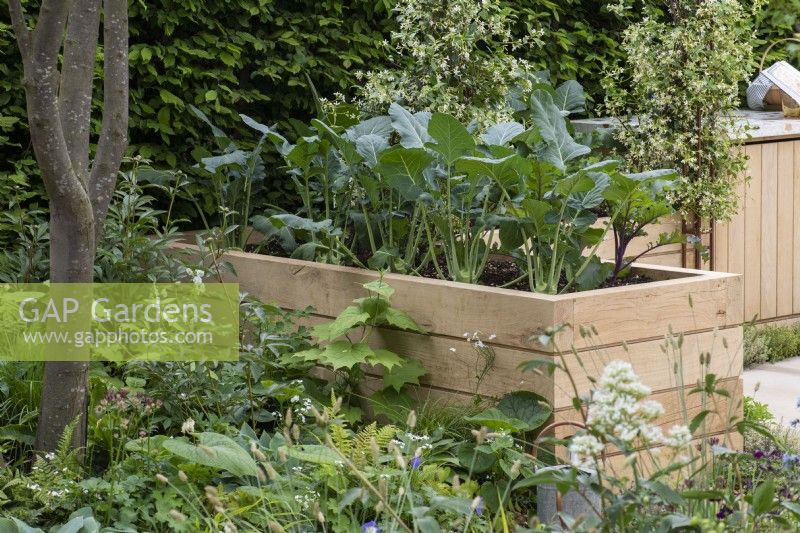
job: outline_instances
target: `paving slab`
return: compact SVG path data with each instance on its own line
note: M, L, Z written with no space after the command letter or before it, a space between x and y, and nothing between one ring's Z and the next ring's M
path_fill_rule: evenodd
M800 408L798 408L798 399L800 395L800 356L779 362L763 364L748 368L743 373L743 380L744 394L753 397L756 401L767 404L770 411L775 417L775 419L785 425L789 426L793 420L800 418Z

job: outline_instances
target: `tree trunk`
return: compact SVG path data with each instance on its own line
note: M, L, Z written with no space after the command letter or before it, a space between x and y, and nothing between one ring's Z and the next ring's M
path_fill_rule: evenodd
M56 449L65 427L77 419L72 436L72 446L78 449L84 448L86 441L86 426L88 361L52 361L45 362L42 399L40 405L40 416L36 434L35 449L47 451ZM93 269L95 254L95 233L90 204L85 206L88 211L81 213L64 213L60 206L51 204L50 224L51 282L56 283L91 283L93 279Z
M50 280L54 283L92 283L96 248L127 142L128 104L128 0L41 0L36 24L30 29L21 0L8 0L9 12L23 63L28 116L32 144L50 202ZM45 363L42 399L35 446L40 451L54 451L67 425L77 420L72 437L72 445L79 448L85 445L86 425L88 357L71 361ZM89 169L93 77L98 43L101 4L102 8L104 57L104 95L102 123L95 159Z

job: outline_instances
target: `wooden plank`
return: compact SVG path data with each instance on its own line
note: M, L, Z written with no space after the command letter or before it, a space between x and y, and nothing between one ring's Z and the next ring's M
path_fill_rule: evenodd
M384 278L396 291L392 301L394 306L409 313L426 330L458 339L466 332L482 331L487 335L496 334L497 344L524 349L534 347L530 337L537 332L554 324L568 322L567 318L554 315L554 303L559 298L526 292L394 274L385 274ZM238 252L228 252L225 257L235 267L242 289L264 300L288 309L313 305L319 315L336 316L355 299L367 295L361 284L379 278L378 273L355 268ZM566 345L571 344L570 332L565 330L559 339Z
M761 242L760 291L761 295L760 310L760 318L765 319L775 317L777 313L777 232L778 221L777 217L778 201L778 148L777 143L762 144L761 167Z
M747 182L743 179L738 185L737 190L738 205L739 209L738 213L734 215L727 225L728 264L725 271L745 275L745 223L747 206L746 201ZM745 170L746 176L749 175L749 170Z
M728 262L728 234L729 224L717 222L714 222L712 230L713 234L713 247L712 254L714 266L714 270L720 272L730 272Z
M791 315L793 311L793 273L794 223L794 169L795 163L793 142L780 142L778 146L777 162L778 168L778 178L776 257L776 275L777 297L776 316L782 316Z
M718 273L710 273L692 279L668 280L657 284L646 284L606 289L600 299L584 292L572 295L574 314L570 323L578 327L594 326L598 333L598 344L611 344L645 338L643 334L657 339L666 334L665 327L670 325L675 333L689 332L733 325L741 323L741 311L736 304L731 309L731 289L738 289L738 276ZM586 340L576 335L573 343L579 350L587 346ZM723 276L715 279L709 276Z
M793 285L793 312L800 315L800 228L794 231L792 241L793 269L793 278L799 281ZM797 229L800 222L800 165L794 165L794 181L795 185L793 193L794 216L792 226ZM794 160L800 164L800 140L793 143Z
M557 408L570 406L577 387L579 396L589 393L607 364L615 360L628 361L642 381L654 391L669 390L680 385L693 386L704 371L722 378L738 377L741 373L743 353L741 325L730 328L685 335L680 343L677 335L668 342L665 338L622 345L595 348L580 352L564 352L563 363L571 371L572 379L563 371L557 370L554 377L553 406ZM704 367L700 365L699 353L711 353L710 365Z
M744 242L746 243L744 271L744 307L745 319L749 320L761 314L761 292L760 288L761 280L761 201L762 145L750 145L745 148L750 159L748 165L751 178L747 185L745 200L745 237Z

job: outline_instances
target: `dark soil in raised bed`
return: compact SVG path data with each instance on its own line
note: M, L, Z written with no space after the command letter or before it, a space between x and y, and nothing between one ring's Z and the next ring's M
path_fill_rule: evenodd
M480 284L485 286L500 287L524 291L531 291L527 277L511 283L522 276L522 271L513 260L497 257L488 262L480 279ZM640 284L654 281L651 277L639 274L633 274L618 280L614 283L608 281L597 288L605 288ZM247 246L247 251L280 257L290 256L282 249L278 243L273 241L268 244L266 248L259 250L254 246ZM429 263L418 273L423 277L433 279L439 279L437 271L433 264ZM438 262L440 269L446 277L448 271L446 262L443 256L438 256ZM366 265L368 258L367 254L359 254L359 260ZM559 284L561 288L566 285L566 279L562 278ZM574 286L569 292L578 292ZM425 254L425 249L420 251Z

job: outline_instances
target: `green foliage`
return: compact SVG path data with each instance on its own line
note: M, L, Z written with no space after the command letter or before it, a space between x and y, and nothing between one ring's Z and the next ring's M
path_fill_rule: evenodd
M287 361L304 361L330 368L344 378L346 386L355 386L365 377L361 365L375 366L380 365L386 372L383 384L398 391L406 384L418 384L418 377L425 373L418 361L403 358L389 350L372 348L367 341L377 326L390 327L424 334L423 329L407 314L391 306L390 299L395 291L382 278L362 285L369 292L367 297L357 299L333 320L313 327L310 333L321 345L290 354ZM361 329L360 339L355 342L349 337Z
M306 115L313 109L309 79L325 95L348 90L355 83L354 70L378 64L386 57L382 44L388 24L390 4L382 0L337 0L285 2L276 0L163 0L148 2L130 1L131 46L130 51L131 85L130 124L131 152L153 161L154 166L185 169L209 154L202 149L205 130L187 109L190 104L216 117L219 125L232 130L241 129L238 113L252 114L268 122ZM24 96L21 84L21 63L8 19L8 9L0 9L0 152L0 199L7 200L4 189L9 180L22 184L36 183L36 169L28 138ZM278 180L265 197L269 201L287 203L286 189L280 186L280 174L274 174Z
M746 21L759 10L760 2L750 6L751 11L736 0L713 2L691 1L672 4L665 19L647 18L625 30L623 44L627 57L624 63L610 72L607 85L606 109L621 122L615 133L633 170L641 171L659 167L674 168L682 178L669 194L671 202L686 216L707 219L727 220L737 212L736 187L743 178L746 160L744 152L736 149L743 143L745 130L731 115L739 108L739 86L747 81L753 68L752 47L752 31ZM617 7L627 7L628 1L620 0Z
M772 420L774 420L774 417L768 408L768 405L757 401L751 397L745 395L743 403L744 420L757 424L763 424Z
M746 367L758 364L778 362L790 358L800 356L800 325L792 326L766 326L762 327L750 326L745 326L744 345L744 363Z
M390 59L396 67L357 73L360 83L354 103L364 115L373 116L385 113L391 104L396 103L417 112L422 111L446 113L463 122L492 123L510 119L512 110L506 97L513 86L522 85L527 92L532 84L528 62L516 58L513 51L538 48L541 31L529 30L527 34L514 36L508 11L496 0L477 2L470 0L398 0L394 9L397 27L391 34Z
M324 120L314 119L294 145L275 130L244 117L246 123L269 138L283 155L304 205L299 214L279 213L253 217L253 225L264 237L261 248L281 247L294 258L346 264L413 274L434 273L439 278L468 283L479 283L493 249L499 249L515 258L520 275L506 285L525 281L533 291L553 294L576 288L586 291L625 274L625 250L632 237L642 235L644 225L672 212L663 195L675 177L668 170L625 175L618 160L596 161L589 146L577 142L566 116L584 107L583 89L574 80L554 88L541 82L531 94L513 94L517 121L501 122L484 127L479 136L448 113L412 112L393 102L387 115L336 125L340 115L331 112ZM617 269L603 265L594 253L611 226L620 234ZM353 310L341 319L358 322L363 311ZM610 223L597 224L601 212L611 214ZM653 246L681 240L681 236L669 236Z

